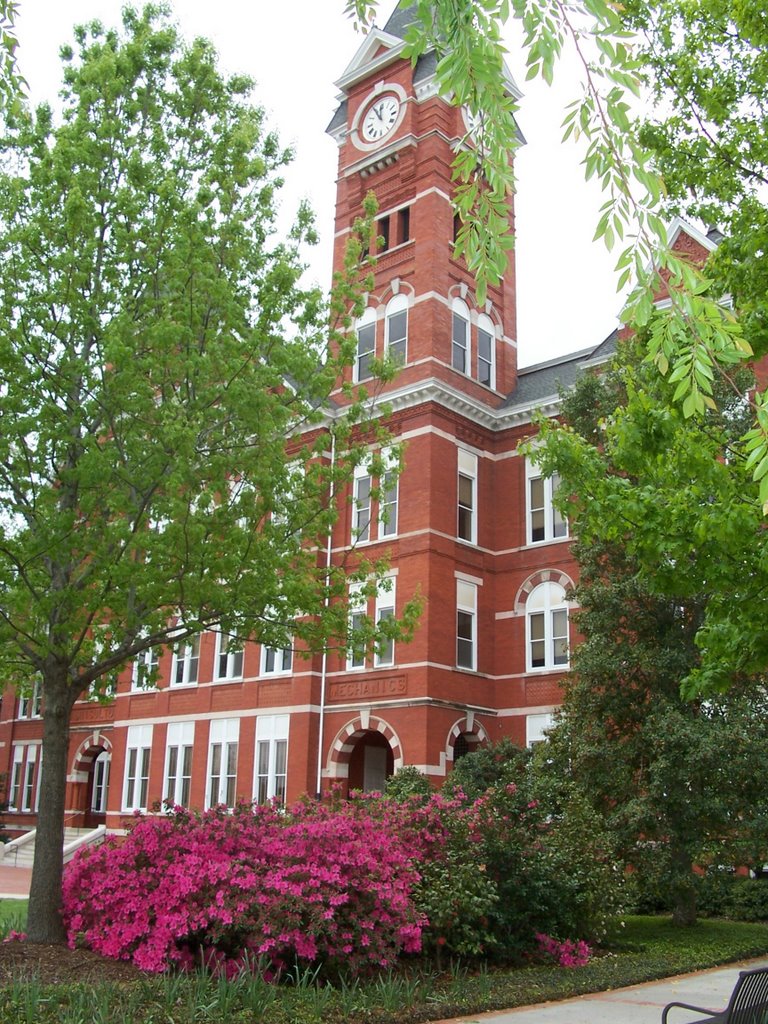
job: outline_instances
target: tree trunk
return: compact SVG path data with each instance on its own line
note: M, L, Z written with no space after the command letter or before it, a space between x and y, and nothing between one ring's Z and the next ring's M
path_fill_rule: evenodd
M690 858L685 851L673 851L672 856L672 867L673 873L670 888L672 900L672 921L674 925L688 927L696 924L697 918L697 903L695 883L692 864Z
M27 931L28 941L39 943L65 943L65 932L61 916L62 892L64 820L70 719L73 701L67 681L58 674L52 678L47 674L43 678L44 705L43 710L43 743L37 831L28 912Z

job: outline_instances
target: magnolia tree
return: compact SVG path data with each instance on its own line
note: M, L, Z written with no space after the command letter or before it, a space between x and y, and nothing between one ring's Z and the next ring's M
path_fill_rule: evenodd
M38 830L29 908L29 937L37 941L60 941L62 844L68 727L74 701L103 691L124 662L151 646L176 644L213 626L239 645L245 637L283 648L297 638L310 649L346 641L348 566L326 567L323 553L337 511L332 497L377 434L370 423L361 434L365 397L351 394L347 414L331 413L329 398L351 353L342 332L356 306L352 287L340 280L330 308L317 291L302 289L299 244L312 240L312 220L303 208L287 241L276 238L273 225L280 169L288 157L249 98L249 79L221 76L212 47L202 39L185 46L160 8L147 7L141 15L127 8L121 33L95 23L77 30L75 47L61 50L65 68L60 125L48 108L11 107L3 135L0 198L0 418L0 659L4 678L27 688L36 677L43 683L44 730ZM357 564L353 577L375 587L376 566ZM386 620L391 635L415 617L412 603L400 624ZM356 643L375 642L371 623ZM349 255L359 277L359 254Z

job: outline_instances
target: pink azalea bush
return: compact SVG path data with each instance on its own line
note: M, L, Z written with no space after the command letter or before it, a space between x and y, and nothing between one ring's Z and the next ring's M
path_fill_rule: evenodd
M70 945L83 944L106 956L129 960L148 972L205 963L227 972L260 958L273 972L297 962L322 965L326 972L343 969L362 971L390 965L401 952L419 952L426 920L411 896L419 878L416 863L444 841L438 817L427 808L419 815L405 815L403 806L355 800L339 805L303 803L285 813L274 807L241 807L231 815L218 808L200 815L177 809L166 817L138 818L126 840L83 851L67 869L64 882L64 918Z
M536 938L539 948L539 952L563 967L572 968L584 966L588 963L591 953L591 947L583 940L566 940L561 942L551 936L541 933L537 933Z

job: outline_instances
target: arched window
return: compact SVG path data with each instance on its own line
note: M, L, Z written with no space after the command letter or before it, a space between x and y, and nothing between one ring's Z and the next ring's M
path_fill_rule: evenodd
M386 315L385 345L387 354L399 365L404 365L407 360L407 317L408 301L406 295L399 294L394 296L387 306Z
M372 307L368 307L356 323L357 341L357 349L355 365L355 381L362 382L372 377L371 363L375 355L376 323L376 310Z
M452 304L452 366L462 373L469 374L471 367L470 332L470 316L468 307L461 299L455 298Z
M546 582L536 587L529 595L526 605L527 649L528 670L565 668L568 664L568 610L563 587L558 583Z
M495 367L494 363L495 333L493 322L487 315L483 314L478 317L477 330L477 378L480 383L490 388L495 387Z

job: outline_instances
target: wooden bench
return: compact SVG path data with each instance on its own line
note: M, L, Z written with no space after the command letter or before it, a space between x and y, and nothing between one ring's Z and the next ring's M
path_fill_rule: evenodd
M671 1002L662 1010L662 1024L666 1024L669 1010L676 1007L707 1015L686 1024L768 1024L768 967L764 967L740 972L727 1007L720 1012L680 1002Z

